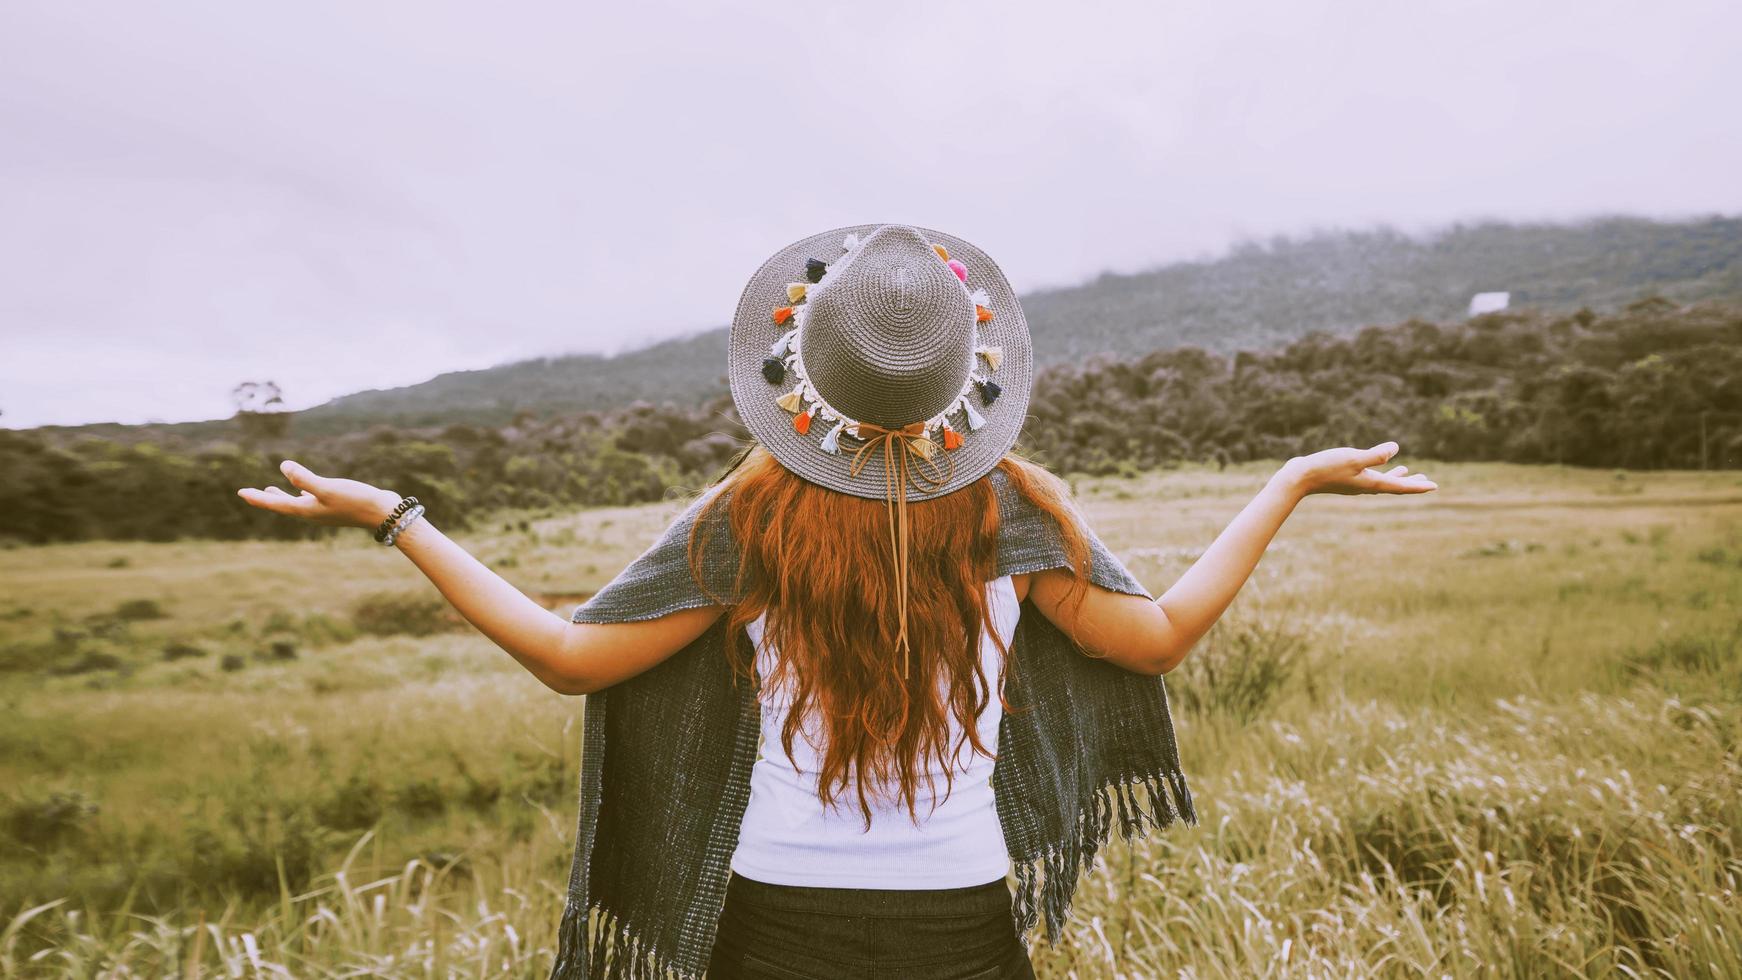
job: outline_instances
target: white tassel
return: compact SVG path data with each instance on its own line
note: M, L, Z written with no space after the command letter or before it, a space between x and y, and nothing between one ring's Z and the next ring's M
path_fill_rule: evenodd
M984 288L974 290L970 296L971 301L979 306L990 307L991 303L989 295Z
M859 239L856 233L848 233L842 241L842 247L844 251L851 251L857 247L859 243Z
M836 454L840 452L838 439L846 423L842 421L834 426L827 434L821 442L820 447L823 451Z
M976 430L983 426L986 421L984 417L977 412L968 400L964 398L961 403L966 412L968 429L971 431Z
M770 356L777 357L781 357L787 350L791 341L796 337L797 331L796 327L781 335L771 346L770 351Z

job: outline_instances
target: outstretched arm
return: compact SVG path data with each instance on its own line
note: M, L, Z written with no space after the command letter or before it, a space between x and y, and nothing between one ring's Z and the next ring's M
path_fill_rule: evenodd
M1309 494L1423 493L1437 488L1424 474L1405 475L1408 467L1398 466L1382 473L1375 470L1398 451L1396 442L1385 442L1366 450L1336 448L1289 460L1239 513L1189 569L1155 602L1089 584L1079 604L1066 601L1074 580L1069 570L1055 569L1033 574L1028 593L1042 613L1090 654L1143 674L1160 674L1174 669L1226 610L1295 506Z
M549 687L564 694L589 694L645 671L671 656L705 631L723 611L717 605L685 610L643 622L608 624L575 624L539 605L423 518L411 524L393 544L411 559L461 615ZM294 496L276 487L239 489L239 496L256 507L332 526L376 527L399 504L400 496L358 481L323 477L290 460L280 468L301 494Z

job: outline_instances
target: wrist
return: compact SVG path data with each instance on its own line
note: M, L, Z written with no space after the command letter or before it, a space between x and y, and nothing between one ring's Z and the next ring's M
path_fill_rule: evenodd
M1298 456L1288 461L1271 476L1268 486L1278 492L1296 500L1302 499L1311 493L1310 482Z
M398 525L388 541L388 546L396 550L401 549L408 540L416 540L428 523L424 510L419 509L414 517L408 513L409 520L402 520Z
M425 511L425 506L412 497L402 498L400 503L384 524L384 530L378 532L376 540L381 544L388 546L396 545L401 536L420 521Z
M393 491L378 491L362 509L362 528L372 536L380 531L381 523L398 513L404 513L398 502L405 499Z
M365 508L362 527L373 532L394 513L402 499L400 494L384 490L378 492Z

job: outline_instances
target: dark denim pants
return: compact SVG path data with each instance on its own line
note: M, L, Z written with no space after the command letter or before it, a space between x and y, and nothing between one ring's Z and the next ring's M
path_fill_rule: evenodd
M707 977L711 980L1016 980L1036 976L1013 927L1010 889L1003 879L964 888L895 890L787 886L754 881L732 874Z

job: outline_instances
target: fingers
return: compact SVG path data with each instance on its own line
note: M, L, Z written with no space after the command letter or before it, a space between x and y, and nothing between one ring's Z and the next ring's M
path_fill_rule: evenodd
M280 469L293 486L310 493L319 493L327 481L301 464L291 460L285 460L280 464Z
M1380 492L1397 493L1421 493L1436 489L1437 485L1420 472L1406 476L1395 476L1390 473L1378 475L1374 482L1375 489Z
M1399 446L1395 441L1387 441L1376 445L1358 455L1358 461L1362 467L1369 467L1380 465L1388 460L1397 453Z
M320 512L322 504L311 494L293 496L274 487L263 490L254 488L238 489L238 495L249 504L261 509L290 516L312 518Z

